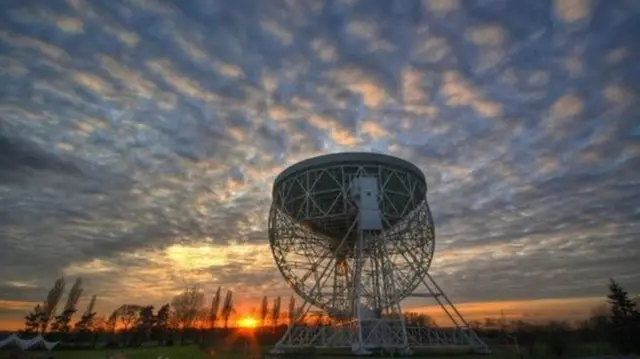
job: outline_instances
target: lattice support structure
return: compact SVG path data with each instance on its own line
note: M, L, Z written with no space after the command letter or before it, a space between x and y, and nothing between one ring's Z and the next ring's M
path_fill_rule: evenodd
M355 354L364 355L379 351L408 354L414 346L465 346L484 352L488 350L427 271L433 258L435 239L432 218L426 198L426 183L422 174L415 166L388 156L365 154L352 161L324 161L288 170L276 179L269 219L269 238L275 262L288 284L304 301L300 316L274 348L274 352L306 347L349 350ZM407 327L399 302L411 295L421 283L429 291L429 295L441 306L456 327L451 330ZM302 319L312 307L319 309L331 319L329 324L308 324Z

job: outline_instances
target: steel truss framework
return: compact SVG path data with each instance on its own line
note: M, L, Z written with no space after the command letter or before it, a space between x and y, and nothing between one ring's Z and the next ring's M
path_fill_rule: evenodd
M301 347L336 348L350 349L357 354L369 354L373 350L387 350L402 354L410 353L411 347L426 346L467 346L479 351L488 350L427 271L433 258L435 239L432 219L426 198L426 185L423 179L405 170L370 164L366 165L339 165L304 171L280 181L274 189L272 205L269 218L269 238L275 261L288 284L304 301L297 318L275 347L275 352ZM400 305L401 300L411 296L421 283L429 292L418 295L432 297L444 310L455 326L452 330L432 328L411 328L406 326ZM351 195L351 182L358 177L376 177L379 183L378 200L384 231L360 230L356 204ZM312 307L319 308L331 317L330 324L307 324L303 319Z

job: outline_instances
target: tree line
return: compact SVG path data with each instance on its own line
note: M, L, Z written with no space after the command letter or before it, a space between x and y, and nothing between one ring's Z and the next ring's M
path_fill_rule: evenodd
M81 278L76 279L68 294L64 306L60 306L66 285L65 278L58 278L44 300L25 316L25 334L44 334L49 340L88 343L94 348L99 340L111 346L136 346L153 341L158 345L172 345L175 337L181 342L202 342L208 333L217 333L225 337L232 330L231 319L236 313L233 291L218 287L209 302L205 302L205 293L196 286L188 288L157 309L152 305L123 304L107 316L98 316L95 310L97 298L94 294L78 319L73 321L78 302L83 292ZM520 347L525 351L532 353L542 344L559 357L575 343L594 343L608 346L622 353L640 353L640 315L638 309L638 299L634 300L616 281L611 280L606 301L603 305L593 309L591 316L575 326L563 321L551 321L543 325L526 322L521 320L507 321L503 318L470 323L480 335L493 344L499 344L505 340ZM278 339L290 325L299 320L312 324L331 324L331 319L321 313L303 313L294 296L290 297L286 309L282 309L282 298L263 296L259 308L254 308L249 312L259 323L257 330L264 344ZM404 312L405 323L410 326L437 327L436 321L424 313Z
M99 341L107 341L109 346L136 346L153 340L159 345L172 345L175 336L181 342L201 342L205 333L213 331L226 333L232 330L231 319L236 313L233 291L225 290L219 286L211 298L210 302L205 303L205 293L197 286L190 287L172 298L170 302L160 306L157 310L153 305L123 304L108 315L99 316L95 309L97 296L93 295L80 317L76 318L78 303L83 291L81 278L77 279L67 295L67 300L61 308L66 285L65 278L58 278L42 303L37 305L24 318L24 334L29 335L41 334L49 340L60 340L67 343L77 342L88 343L94 348ZM270 333L275 333L279 327L290 325L301 313L301 308L297 306L293 296L289 299L288 311L284 312L281 307L282 297L275 297L271 303L265 295L258 310L252 309L250 313L260 321L260 331L265 332L264 328L271 327ZM323 320L322 316L317 315L315 320Z
M222 288L218 287L212 298L210 307L204 308L205 293L196 286L187 289L172 298L170 302L159 307L156 312L154 305L123 304L108 315L98 316L95 309L97 296L93 295L82 315L73 322L77 309L78 303L83 291L81 278L77 279L67 295L67 299L64 306L60 306L66 286L65 278L58 278L42 303L37 305L24 318L24 335L41 334L50 340L73 341L91 341L94 347L101 336L107 337L114 345L134 345L151 340L157 340L159 345L172 340L170 334L179 333L182 342L186 334L197 329L215 329L220 323L223 329L228 330L230 319L235 312L232 290L228 290L223 294ZM120 343L115 343L119 333Z
M611 279L608 286L609 292L606 296L606 301L592 309L591 315L583 320L573 323L561 320L552 320L548 322L537 324L520 320L507 321L503 318L497 319L487 319L482 323L476 322L470 323L481 336L486 339L489 345L495 347L503 344L516 345L523 355L527 354L533 356L540 354L540 350L544 350L546 355L558 357L566 356L571 352L589 355L609 353L640 354L640 298L631 298L619 283ZM588 347L588 352L582 352Z
M45 334L50 330L57 332L69 332L71 329L71 320L77 310L77 304L83 292L82 285L82 279L78 278L70 290L65 303L60 314L57 314L59 303L62 298L66 283L64 278L59 278L55 282L42 304L36 305L32 312L25 316L25 332ZM94 295L90 301L87 310L75 324L75 328L82 328L86 327L95 315L93 309L95 305L96 298Z

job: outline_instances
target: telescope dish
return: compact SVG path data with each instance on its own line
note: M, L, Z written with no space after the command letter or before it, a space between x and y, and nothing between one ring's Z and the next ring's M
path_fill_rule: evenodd
M275 179L269 223L269 239L276 263L283 276L297 294L315 306L332 315L352 311L348 288L354 286L352 272L356 265L356 245L359 231L357 227L358 205L353 186L357 178L371 178L377 180L373 191L380 210L381 228L369 231L367 246L363 250L364 261L360 280L364 294L361 306L372 311L381 311L398 303L412 293L424 277L433 257L435 239L432 219L426 199L427 188L424 176L417 167L406 161L386 155L367 153L339 153L312 158L289 167ZM407 251L413 252L416 256L408 258ZM413 271L415 266L421 271Z
M402 300L412 295L422 283L455 322L454 315L459 316L458 333L439 335L452 345L462 340L468 345L485 352L486 345L477 337L427 272L434 257L435 239L433 220L426 197L427 187L425 177L419 168L407 161L388 155L372 153L348 152L310 158L285 169L274 181L269 219L269 242L276 264L287 283L303 300L307 311L313 306L327 314L332 325L311 327L299 322L289 327L287 332L274 349L276 353L286 349L310 346L333 348L350 348L354 354L369 354L376 349L394 350L401 354L408 354L411 331L406 327L400 304Z

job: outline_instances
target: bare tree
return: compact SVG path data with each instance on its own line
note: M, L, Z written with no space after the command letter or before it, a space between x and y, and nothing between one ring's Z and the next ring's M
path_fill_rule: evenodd
M109 331L110 329L109 317L105 316L107 315L104 315L100 316L96 316L90 328L91 330L96 331Z
M110 324L108 321L108 317L104 316L94 317L89 328L89 332L93 332L92 349L96 347L100 334L102 333L111 331Z
M204 293L196 286L187 289L173 298L171 303L171 307L174 311L172 316L177 326L181 331L180 342L184 343L186 332L192 330L204 303Z
M224 328L228 330L228 324L231 316L235 310L234 311L233 300L233 292L230 290L228 290L225 297L223 305L221 309L221 315L224 322Z
M111 333L115 333L117 322L118 317L117 316L117 311L113 311L106 319L104 325L105 323L105 330Z
M269 308L268 297L264 296L261 303L260 311L259 316L260 314L260 322L261 328L264 328L266 324L266 320L269 315Z
M123 329L126 333L139 319L140 310L143 308L140 305L126 304L116 310L116 316L120 321L123 326Z
M192 327L202 307L204 300L204 293L196 286L187 289L173 298L171 304L176 322L180 328L184 330Z
M195 322L195 327L196 325L199 330L203 330L207 328L208 327L209 317L209 312L210 310L204 306L199 309Z
M158 345L162 345L166 339L166 335L169 325L171 311L169 303L161 306L157 312L155 319L155 323L153 330L156 335L158 341Z
M221 287L219 286L215 294L212 299L211 306L209 312L208 318L209 324L209 329L214 329L217 323L218 317L219 317L221 297Z
M271 320L274 330L278 326L280 317L281 315L281 297L277 296L274 300L271 310Z
M54 317L59 301L63 294L66 283L63 276L55 281L54 286L50 290L42 307L40 332L42 334L46 333L52 318Z
M123 327L123 334L122 339L123 345L127 345L128 333L130 328L139 320L140 312L142 308L140 305L126 304L120 307L113 312L109 318L109 322L113 322L114 331L115 329L115 322L119 319Z

